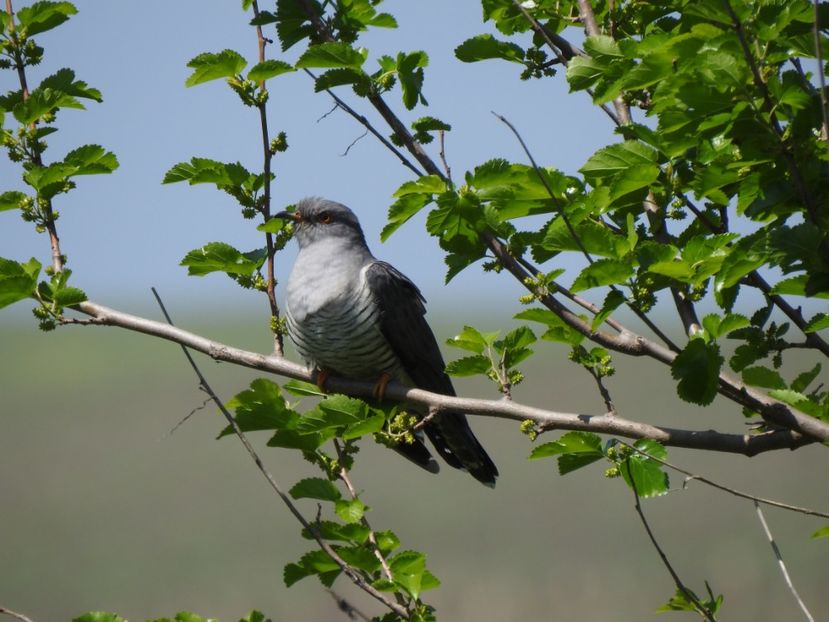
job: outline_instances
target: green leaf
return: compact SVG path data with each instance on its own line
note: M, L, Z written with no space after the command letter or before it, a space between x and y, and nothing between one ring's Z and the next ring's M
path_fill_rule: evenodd
M426 572L425 561L425 556L421 553L414 551L404 551L394 556L388 560L394 581L414 598L418 598L422 589L428 589L423 585L424 577Z
M593 181L625 174L630 167L654 165L657 160L657 154L655 150L641 142L632 140L614 144L599 150L591 156L580 170L588 180Z
M598 259L583 269L572 285L571 290L573 293L600 286L623 283L627 279L633 274L634 269L630 262L620 261L612 259Z
M745 368L742 372L742 378L745 383L753 386L757 386L765 388L778 389L784 389L788 386L777 371L760 366Z
M325 42L309 46L296 63L296 68L343 68L360 69L367 58L365 50L357 50L347 43L337 42Z
M246 60L238 53L228 48L218 53L202 53L188 62L187 66L195 71L187 78L185 84L189 87L217 79L233 77L240 74L247 64Z
M283 579L287 587L290 587L301 579L309 576L318 575L323 584L330 587L334 580L340 572L340 567L328 554L321 550L315 550L307 553L296 563L287 564L283 571Z
M432 195L425 193L409 193L399 197L390 207L388 215L388 223L383 229L380 236L381 241L385 242L393 233L432 201ZM406 182L409 183L417 183L415 182Z
M814 380L819 374L822 368L821 363L816 363L814 367L810 370L799 374L791 384L791 389L797 392L802 393Z
M591 328L593 331L597 330L602 323L620 306L625 303L626 300L624 294L618 290L611 290L606 296L600 312L596 314L591 324Z
M307 396L324 397L326 394L318 388L316 384L306 382L292 379L283 384L283 389L292 394L298 396Z
M23 264L8 259L0 258L0 309L13 303L33 296L36 288L41 266L35 258L31 258L27 263Z
M335 504L335 512L339 518L345 522L350 524L359 522L363 517L367 507L363 502L356 498L350 500L338 499Z
M295 71L294 67L287 62L272 59L268 59L255 65L248 73L247 79L257 82L267 80L286 73Z
M455 48L455 56L463 62L474 62L489 59L494 59L498 58L517 63L524 63L525 51L519 46L513 43L501 41L488 34L481 34L466 40L462 44Z
M412 110L419 101L425 104L426 102L421 93L424 77L424 73L423 69L428 63L428 57L426 53L422 51L418 51L407 54L401 53L397 56L397 71L403 95L403 102L406 108Z
M585 39L584 44L585 50L592 58L606 60L611 60L617 58L625 58L618 44L612 37L605 35L591 35Z
M604 72L604 65L598 61L592 58L584 56L576 56L569 60L566 71L566 78L570 86L571 92L587 89L594 85L602 76Z
M811 536L812 539L817 539L829 536L829 525L827 525L814 532Z
M624 461L619 466L620 473L627 484L637 492L638 496L645 498L667 494L669 487L669 477L662 469L661 464L639 453L633 453ZM640 439L633 444L637 449L664 461L668 457L665 448L657 442L649 439Z
M252 381L249 388L237 394L228 402L227 407L236 413L235 421L243 432L278 429L291 426L300 416L289 408L283 397L277 384L269 379L259 378ZM233 428L228 425L223 429L218 438L234 434Z
M708 344L702 339L691 339L682 351L675 358L671 365L671 372L674 379L678 380L677 390L679 397L686 401L701 405L709 405L717 394L719 383L719 374L723 359L716 343Z
M262 266L267 255L266 249L259 249L244 253L223 242L212 242L200 248L190 251L182 260L180 265L188 267L188 275L195 276L203 276L210 273L219 271L232 275L250 276Z
M446 341L447 345L467 350L481 355L485 349L493 345L498 336L499 332L482 333L473 327L466 325L458 335Z
M532 460L540 459L552 456L558 456L558 466L560 475L564 475L588 465L604 457L601 445L601 439L596 433L575 431L566 433L557 441L545 443L534 448L529 457Z
M824 329L829 328L829 314L823 313L819 313L809 320L804 330L805 333L813 333Z
M19 191L8 191L0 194L0 211L3 211L15 209L19 209L28 198L28 195Z
M465 357L449 362L446 366L446 373L450 375L459 377L476 375L480 374L484 374L490 371L492 364L489 358L483 355L474 355Z
M378 412L361 421L347 426L340 436L345 440L349 440L376 433L383 429L387 418L381 413Z
M128 622L123 618L117 614L105 612L98 611L94 612L89 612L73 619L72 622Z
M331 481L320 478L306 478L297 483L290 489L289 494L295 499L305 498L336 502L341 499L341 493Z
M16 13L20 29L28 37L53 29L68 20L70 16L78 13L76 8L71 2L61 2L39 1L29 6L18 9Z
M359 84L365 89L370 89L370 79L366 73L360 69L348 68L333 68L317 76L315 83L315 91L318 92L339 86L349 84L355 85L355 89Z
M98 145L84 145L69 152L64 159L64 164L75 168L67 177L80 175L99 174L107 174L112 172L118 168L119 164L114 153L106 151L104 148Z
M191 185L203 183L213 183L220 189L251 184L256 177L239 163L223 163L212 159L193 157L190 162L179 163L170 168L165 174L162 183L166 184L187 181Z

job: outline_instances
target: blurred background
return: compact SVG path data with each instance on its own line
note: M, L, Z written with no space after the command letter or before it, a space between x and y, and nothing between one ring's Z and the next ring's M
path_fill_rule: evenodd
M115 329L71 326L46 335L39 332L26 302L0 312L0 604L39 620L67 620L89 610L114 610L134 622L189 610L230 622L256 607L274 620L345 620L314 578L286 590L281 569L311 547L234 438L213 441L224 424L212 407L198 411L174 433L172 428L205 400L177 346ZM81 178L77 190L58 199L60 233L75 283L99 303L158 319L149 288L156 285L178 325L225 343L266 353L270 347L266 303L262 295L242 291L225 277L188 278L178 263L188 250L219 240L249 251L263 244L251 223L241 220L231 198L205 186L159 185L166 169L195 155L260 167L258 120L220 81L186 90L187 61L202 52L233 48L254 61L257 41L237 3L164 2L104 3L82 0L69 23L38 38L47 58L29 74L32 85L63 66L103 92L105 102L86 111L61 111L46 161L57 159L79 144L97 142L116 152L122 167L111 176ZM382 448L365 445L354 473L376 529L394 529L406 548L421 549L444 586L426 596L442 620L600 619L626 621L650 619L675 590L634 511L632 494L620 481L604 479L602 464L559 478L554 461L527 462L531 445L513 423L477 418L471 423L503 473L494 492L450 468L433 477ZM429 301L430 319L441 343L469 322L485 331L510 328L521 290L510 278L470 269L445 286L441 253L423 230L423 213L381 246L378 239L393 192L410 174L370 136L356 141L364 130L317 95L308 77L296 73L271 81L271 132L286 131L291 150L276 157L275 208L314 194L342 201L357 210L374 251L414 279ZM401 115L409 122L428 113L452 124L446 152L454 177L494 156L526 161L513 136L489 112L494 109L516 123L539 161L573 173L595 149L616 140L604 115L579 94L568 96L564 79L520 83L519 68L496 62L462 65L451 51L469 36L491 30L480 23L480 3L388 0L382 7L396 16L403 29L371 32L364 41L372 57L424 48L431 58L423 91L431 106ZM798 610L781 577L750 502L672 477L672 494L643 504L655 533L685 583L701 594L705 580L726 596L722 620L797 620ZM826 462L820 446L747 458L671 449L670 459L683 467L754 494L827 510ZM744 431L737 408L719 397L709 409L679 403L666 368L653 362L619 360L619 373L607 383L620 413L629 418L664 425ZM568 362L566 348L544 343L525 368L527 381L516 390L516 400L563 411L597 413L604 408L589 376ZM767 516L801 595L817 616L828 607L826 540L811 541L808 536L827 521L768 509ZM0 257L48 260L48 241L11 212L0 215ZM267 435L253 436L267 465L285 489L312 471L290 453L264 448ZM225 400L244 388L257 374L198 357L209 380ZM457 383L461 394L497 398L492 386L471 380ZM369 614L380 611L342 580L334 587ZM16 166L0 163L0 188L23 187ZM13 72L1 73L0 90L14 90ZM288 248L277 272L286 277L294 251ZM310 517L317 507L301 505Z

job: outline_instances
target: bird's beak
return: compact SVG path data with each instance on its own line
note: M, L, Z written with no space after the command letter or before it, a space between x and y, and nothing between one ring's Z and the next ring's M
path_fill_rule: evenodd
M279 218L290 221L297 222L301 221L301 216L299 212L296 211L292 212L282 211L275 214L274 217Z

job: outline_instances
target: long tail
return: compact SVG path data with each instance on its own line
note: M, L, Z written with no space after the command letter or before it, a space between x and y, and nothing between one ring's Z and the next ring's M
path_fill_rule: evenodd
M425 426L425 430L436 450L450 466L467 471L480 482L490 487L494 487L499 474L497 468L468 425L465 415L454 413L441 413Z

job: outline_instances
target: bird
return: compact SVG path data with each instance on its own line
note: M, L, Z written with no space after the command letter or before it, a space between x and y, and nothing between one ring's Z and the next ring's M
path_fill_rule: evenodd
M293 237L300 247L286 285L285 299L287 332L296 349L308 365L318 370L323 380L330 374L352 379L376 381L381 398L386 383L392 378L406 385L449 396L456 395L435 337L425 317L425 299L415 284L390 264L375 258L370 251L355 212L343 204L311 196L298 202L293 211L283 211L274 215L293 223ZM450 466L467 471L481 483L493 488L498 474L497 468L472 431L464 413L442 412L426 422L422 428L437 452ZM400 443L394 448L416 464L433 473L439 472L439 465L418 435L411 444Z

